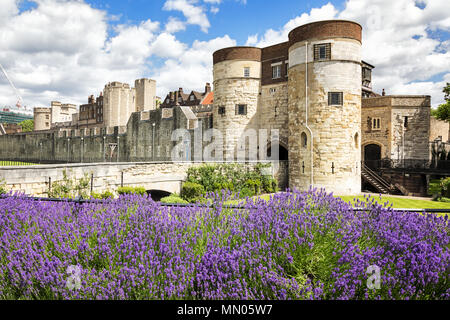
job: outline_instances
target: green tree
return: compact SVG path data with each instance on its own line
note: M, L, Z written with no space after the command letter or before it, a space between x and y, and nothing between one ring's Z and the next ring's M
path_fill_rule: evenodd
M443 104L439 106L437 110L432 110L432 115L436 117L437 119L446 121L450 121L450 83L447 83L446 87L443 90L446 103Z
M28 119L30 120L25 120L19 123L19 124L22 128L22 132L32 132L34 129L34 120Z

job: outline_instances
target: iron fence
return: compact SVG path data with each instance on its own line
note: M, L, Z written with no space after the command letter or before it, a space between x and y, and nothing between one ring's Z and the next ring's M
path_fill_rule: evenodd
M370 160L362 161L365 165L373 170L394 169L412 171L430 171L446 173L450 173L450 160L440 160L418 159L402 159L398 160L390 159L384 159L380 160Z

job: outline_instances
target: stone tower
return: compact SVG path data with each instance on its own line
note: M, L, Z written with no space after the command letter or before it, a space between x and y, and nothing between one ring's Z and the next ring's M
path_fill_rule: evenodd
M135 81L136 99L136 112L155 110L156 108L156 81L151 79L139 79Z
M34 108L34 131L49 130L51 127L51 108Z
M214 78L214 113L213 117L214 127L223 134L224 160L232 160L237 159L238 151L242 150L239 143L242 138L245 131L249 129L254 129L256 134L258 129L257 112L261 82L261 58L262 50L259 48L247 47L233 47L219 50L215 52L213 56L214 64L213 70Z
M135 112L135 90L125 83L113 82L106 85L103 92L104 100L103 115L104 123L104 127L125 126L132 113Z
M288 109L289 115L289 169L290 187L304 190L312 186L319 188L326 188L327 192L343 194L357 194L361 192L361 152L360 148L361 126L361 43L362 29L360 25L351 21L334 20L311 23L297 28L290 32L289 39Z

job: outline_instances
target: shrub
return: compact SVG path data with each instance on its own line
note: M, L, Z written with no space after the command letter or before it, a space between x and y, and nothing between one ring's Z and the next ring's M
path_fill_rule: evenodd
M442 189L442 196L445 197L450 197L450 178L446 178L441 180L440 185Z
M120 195L131 194L142 195L142 196L146 194L146 189L143 187L119 187L117 191L118 194Z
M91 197L95 199L114 199L115 196L113 192L107 190L102 193L98 193L94 192L91 193Z
M6 186L6 182L4 180L0 180L0 195L5 194L7 193Z
M89 184L90 180L89 173L85 173L84 177L78 180L74 178L69 178L66 170L63 171L63 180L59 181L52 182L51 190L47 193L50 198L60 198L71 199L76 197L89 198Z
M258 164L253 168L240 164L205 165L189 169L187 181L191 183L195 183L203 186L205 192L210 192L219 193L223 190L227 190L233 193L239 193L242 197L256 195L263 193L274 193L278 191L276 180L271 176L271 163L265 164Z
M185 200L189 202L194 203L200 200L203 196L205 192L205 188L201 185L197 183L189 182L185 182L182 187L181 197Z
M168 204L189 204L189 202L176 195L172 195L168 197L166 197L161 199L161 203Z

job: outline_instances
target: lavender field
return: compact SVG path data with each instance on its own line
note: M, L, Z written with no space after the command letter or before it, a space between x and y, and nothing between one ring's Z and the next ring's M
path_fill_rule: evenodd
M0 199L0 299L184 299L188 300L233 299L449 299L449 223L447 217L399 212L384 208L370 199L357 205L368 209L362 212L354 212L349 205L322 191L311 191L306 193L292 192L274 195L270 201L248 200L243 202L244 210L223 208L226 197L215 196L213 209L200 206L189 208L167 208L144 196L123 196L116 200L87 204L35 202L19 196ZM367 287L369 266L378 266L381 277L379 289Z

